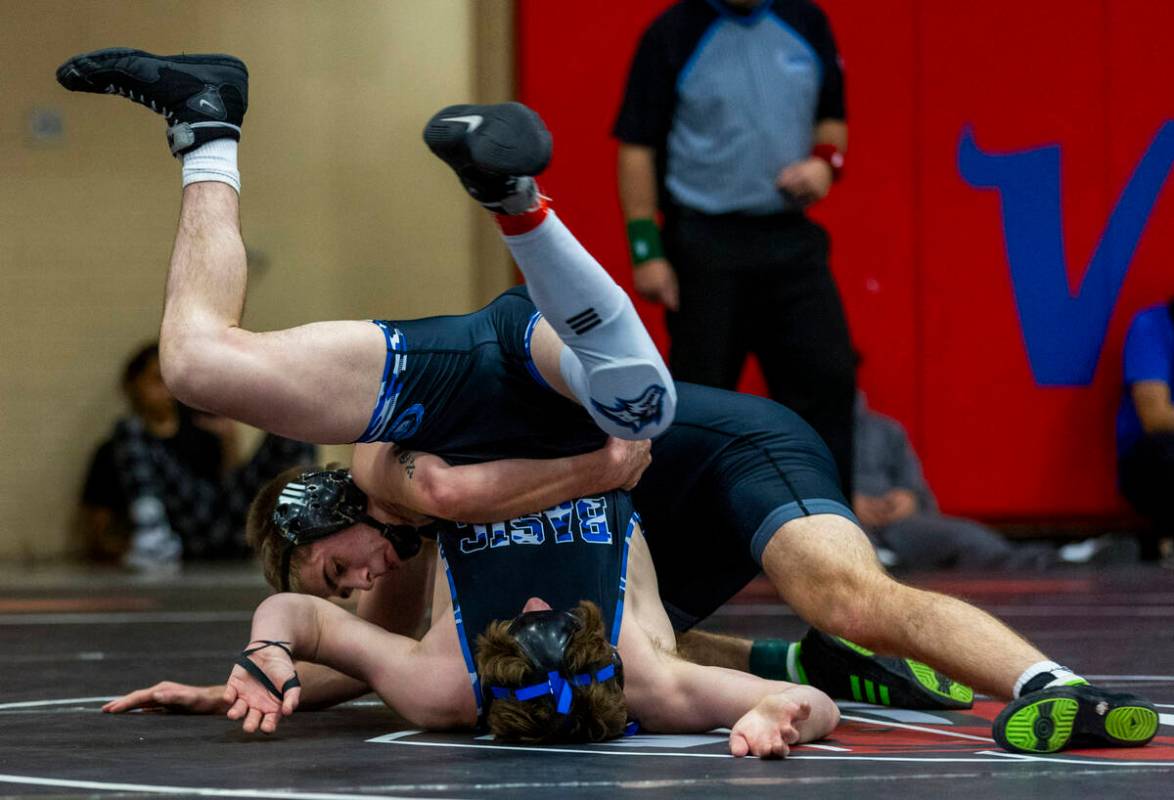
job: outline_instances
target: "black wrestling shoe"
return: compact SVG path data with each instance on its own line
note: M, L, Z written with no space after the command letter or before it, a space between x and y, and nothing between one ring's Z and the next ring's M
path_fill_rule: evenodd
M207 54L159 56L130 48L109 48L75 56L60 66L56 73L58 83L71 91L122 95L159 113L169 123L167 134L172 154L179 156L209 141L221 138L240 139L240 127L247 108L248 72L244 62L229 55Z
M813 628L794 648L799 648L796 658L807 682L835 698L902 708L947 710L968 709L973 706L973 690L964 685L957 683L926 665L914 660L880 656L845 639L830 636Z
M537 189L532 177L541 173L549 163L552 150L552 139L542 120L534 111L519 103L511 102L494 105L456 105L445 108L433 116L424 129L424 139L430 150L453 169L470 195L491 211L510 214L522 213L532 207L537 199Z
M1084 747L1138 747L1147 744L1157 733L1159 717L1153 705L1142 698L1128 693L1110 693L1088 684L1043 689L1021 697L1007 705L993 722L993 735L996 742L1006 750L1024 753L1050 753L1065 749Z

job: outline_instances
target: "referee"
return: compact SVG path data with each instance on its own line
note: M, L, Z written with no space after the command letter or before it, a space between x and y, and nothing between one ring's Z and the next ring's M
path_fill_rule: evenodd
M855 388L855 357L840 297L827 263L829 241L825 229L806 217L803 210L826 196L842 167L847 135L841 66L829 24L823 12L807 0L681 0L658 17L642 36L613 133L619 139L618 174L638 293L665 306L671 342L670 367L675 379L734 389L748 353L757 354L772 397L800 414L825 439L835 457L846 495L851 497L853 408Z

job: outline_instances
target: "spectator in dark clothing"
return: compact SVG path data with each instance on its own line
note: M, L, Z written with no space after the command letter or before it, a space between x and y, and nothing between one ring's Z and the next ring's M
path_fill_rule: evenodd
M87 554L100 559L118 558L135 569L175 568L182 558L240 557L247 553L243 535L245 513L258 488L289 466L315 463L314 446L272 435L266 435L254 455L240 464L237 430L230 420L187 409L176 401L163 382L159 367L157 345L151 344L132 356L124 370L122 385L132 413L118 420L109 439L98 447L91 462L82 497Z
M1115 542L1108 537L1057 547L1048 544L1011 541L979 522L940 514L936 500L923 474L921 464L901 424L869 409L862 393L857 395L855 430L855 489L852 508L878 549L878 553L886 566L909 569L973 568L978 569L1043 569L1063 564L1080 564L1104 557Z

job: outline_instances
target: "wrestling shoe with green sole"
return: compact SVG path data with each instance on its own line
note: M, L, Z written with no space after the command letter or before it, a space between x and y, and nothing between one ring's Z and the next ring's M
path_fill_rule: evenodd
M802 679L835 698L909 709L961 710L973 707L973 692L971 688L950 679L925 664L909 659L879 656L867 649L846 640L811 629L800 643L793 646L788 656Z
M241 127L248 103L248 72L245 64L235 57L223 54L157 55L131 48L108 48L74 56L61 65L56 72L57 81L69 91L120 95L149 108L162 116L168 125L167 135L172 154L180 156L209 141L221 138L240 139Z
M993 735L996 742L1006 750L1023 753L1051 753L1065 749L1087 747L1138 747L1147 744L1157 733L1159 717L1152 703L1132 694L1107 692L1090 684L1053 687L1033 692L1012 702L1002 710L993 723Z

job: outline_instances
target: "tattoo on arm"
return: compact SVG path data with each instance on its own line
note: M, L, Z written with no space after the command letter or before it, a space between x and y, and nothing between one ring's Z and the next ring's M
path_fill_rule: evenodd
M403 466L409 480L414 477L415 468L415 453L411 451L401 451L397 459L399 463Z

